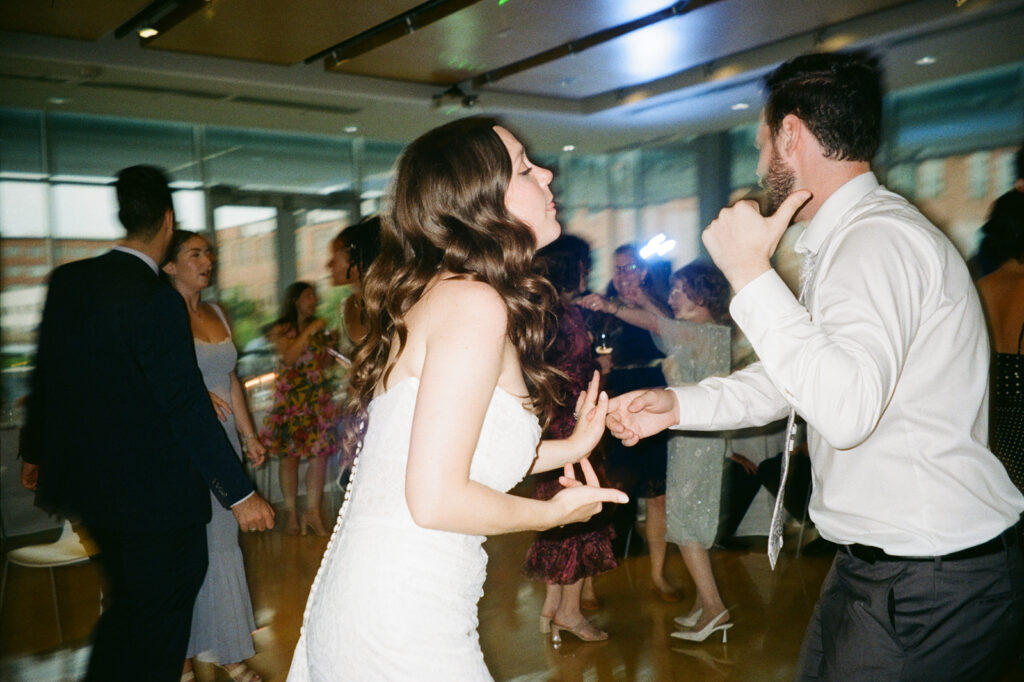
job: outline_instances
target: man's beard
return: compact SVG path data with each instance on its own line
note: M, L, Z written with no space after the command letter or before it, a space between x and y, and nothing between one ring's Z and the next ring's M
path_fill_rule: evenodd
M795 172L783 162L777 151L773 148L771 154L768 171L764 177L760 178L759 183L765 191L766 206L765 215L773 215L781 204L793 191L795 187Z

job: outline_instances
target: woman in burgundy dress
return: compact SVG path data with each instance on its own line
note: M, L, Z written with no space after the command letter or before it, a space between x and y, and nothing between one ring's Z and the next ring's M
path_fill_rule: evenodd
M571 524L539 533L526 558L524 572L529 578L546 581L546 599L540 615L541 632L551 632L551 622L572 632L583 641L599 641L607 639L608 635L591 624L581 612L581 593L591 577L617 567L611 544L611 527L605 515L599 515L584 523ZM560 302L555 311L559 318L558 333L546 360L569 376L564 388L565 405L552 414L546 438L563 438L572 433L575 423L574 402L571 398L585 389L597 366L593 356L592 343L581 311L571 300L585 289L586 274L589 270L589 244L577 237L566 235L537 252L535 262L559 293ZM535 494L538 499L550 499L562 488L558 480L561 470L539 475ZM558 641L557 628L552 638Z

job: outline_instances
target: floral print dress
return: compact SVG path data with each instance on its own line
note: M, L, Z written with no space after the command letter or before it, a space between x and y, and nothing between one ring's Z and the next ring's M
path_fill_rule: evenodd
M272 454L279 457L288 456L304 458L335 455L339 448L337 425L340 414L339 407L334 399L335 363L327 351L324 335L313 334L305 350L292 366L280 365L273 392L273 406L265 417L260 436ZM289 339L297 338L297 330L291 329L283 335Z

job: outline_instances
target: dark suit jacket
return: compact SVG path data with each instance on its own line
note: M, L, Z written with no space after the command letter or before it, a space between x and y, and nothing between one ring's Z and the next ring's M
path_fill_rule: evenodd
M144 261L130 254L113 250L102 256L61 266L52 273L42 322L23 442L25 460L39 465L40 504L80 518L89 526L115 530L168 530L205 522L210 518L210 490L226 508L254 490L214 413L196 361L185 303L176 291L157 277Z

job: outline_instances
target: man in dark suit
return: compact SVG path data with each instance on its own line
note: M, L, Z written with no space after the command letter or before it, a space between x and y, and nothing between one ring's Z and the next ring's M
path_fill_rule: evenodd
M136 166L120 171L116 185L120 218L128 234L118 246L102 256L63 265L52 273L40 331L37 358L23 440L23 481L31 487L37 483L41 505L81 519L98 546L111 601L96 627L87 680L178 680L188 639L194 601L208 564L204 524L210 519L210 489L223 505L232 509L243 531L263 530L273 526L273 509L256 494L215 415L196 362L184 299L157 276L157 269L175 226L171 195L164 173L154 167Z

